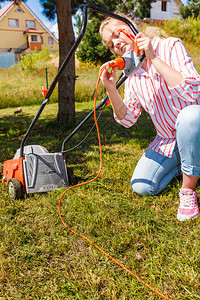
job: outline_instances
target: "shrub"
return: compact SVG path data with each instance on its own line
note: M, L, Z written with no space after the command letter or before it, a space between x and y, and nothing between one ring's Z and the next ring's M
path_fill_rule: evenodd
M24 53L21 57L21 61L19 62L19 66L21 67L23 71L31 71L35 68L37 67L36 64L37 62L42 60L43 61L48 61L50 58L50 50L47 48L43 48L42 51L38 52L37 48L34 49L36 50L32 53L28 52L29 53Z
M191 17L186 20L181 20L176 18L173 20L166 20L164 23L163 29L171 36L175 36L180 38L186 45L186 46L190 45L190 48L193 47L193 49L199 48L200 40L200 19Z

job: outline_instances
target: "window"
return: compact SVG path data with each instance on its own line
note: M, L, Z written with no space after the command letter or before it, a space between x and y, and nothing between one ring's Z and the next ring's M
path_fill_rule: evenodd
M167 1L161 1L161 10L163 11L167 11Z
M40 40L41 44L43 44L43 37L41 35Z
M35 29L35 22L33 21L26 21L26 28L30 28Z
M22 12L24 11L20 8L18 8L14 11L17 12Z
M50 36L48 39L48 41L49 45L53 45L53 40Z
M36 35L31 35L31 42L38 42L38 36Z
M9 26L12 27L18 27L19 25L18 20L16 19L9 19Z

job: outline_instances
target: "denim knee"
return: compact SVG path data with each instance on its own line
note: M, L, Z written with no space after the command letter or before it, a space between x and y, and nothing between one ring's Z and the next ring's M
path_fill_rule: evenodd
M131 181L131 186L133 190L133 191L141 195L154 195L158 194L158 190L154 188L152 184L150 183L139 182L139 180L137 179Z

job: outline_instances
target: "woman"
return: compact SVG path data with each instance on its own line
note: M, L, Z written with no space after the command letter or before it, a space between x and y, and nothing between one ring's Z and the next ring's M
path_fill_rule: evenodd
M116 77L116 67L110 73L107 67L102 74L101 79L103 84L106 89L113 108L115 120L120 124L126 127L134 125L141 114L142 108L148 112L153 122L157 132L157 136L145 152L139 161L134 171L131 181L131 185L134 191L142 195L149 194L155 195L162 191L170 181L182 171L183 177L182 186L179 193L180 203L177 216L180 221L197 217L199 213L195 188L200 175L200 77L195 68L192 61L181 40L174 38L161 39L157 37L152 41L141 32L135 37L135 43L123 33L123 30L133 34L129 26L120 21L113 19L109 17L101 23L100 32L103 41L110 49L114 53L119 56L130 50L135 50L136 45L140 50L145 52L146 57L141 68L127 79L125 83L125 96L123 101L115 87Z

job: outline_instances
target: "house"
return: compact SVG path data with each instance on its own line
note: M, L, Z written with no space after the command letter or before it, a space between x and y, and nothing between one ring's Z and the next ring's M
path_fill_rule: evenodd
M174 19L175 17L180 18L179 7L182 3L180 0L158 0L160 1L153 2L151 5L152 7L150 11L150 19L156 19L163 20L170 19Z
M20 0L15 0L17 1L12 1L6 6L0 10L0 52L8 52L12 50L16 53L19 53L26 49L35 50L36 47L38 50L42 50L43 47L45 47L52 51L55 51L59 49L59 44L57 39L42 22L24 2Z

